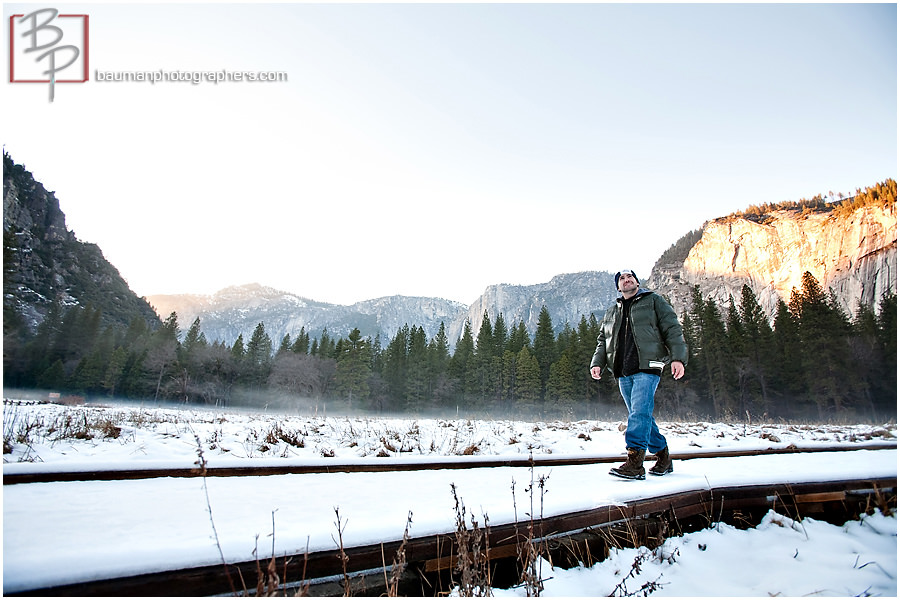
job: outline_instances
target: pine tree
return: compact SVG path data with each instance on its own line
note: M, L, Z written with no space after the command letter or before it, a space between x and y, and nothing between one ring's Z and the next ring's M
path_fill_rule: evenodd
M454 394L454 386L448 372L451 358L449 347L449 341L444 322L441 323L436 334L428 343L427 351L428 393L431 405L438 407L446 407L452 405Z
M380 336L378 332L371 344L370 353L370 366L373 376L379 376L383 368L383 349Z
M847 399L843 392L843 383L851 373L844 372L845 354L843 350L849 325L841 311L829 300L820 284L811 273L805 272L801 279L801 291L793 290L790 307L791 311L799 325L798 329L800 346L799 362L806 385L807 398L817 406L819 418L823 419L833 413L843 413L847 406Z
M180 331L178 325L176 312L172 312L158 329L152 335L144 364L148 369L151 380L155 379L154 386L154 397L157 401L161 395L165 395L166 391L164 384L168 384L174 375L177 364L177 357Z
M123 341L123 346L127 348L133 349L135 345L139 344L141 339L148 335L149 331L147 323L143 318L135 317L130 323Z
M277 351L276 352L276 356L284 353L292 351L292 344L290 334L286 333L282 338L281 342Z
M57 359L54 363L47 368L37 379L37 387L44 389L55 390L66 389L67 383L67 379L64 368L63 363L61 359Z
M736 306L732 295L729 299L725 320L725 343L728 350L730 366L727 372L729 378L728 383L731 393L733 405L729 408L738 416L743 416L749 412L751 402L747 389L747 381L750 376L751 370L746 352L743 326L740 313Z
M231 354L234 360L239 363L243 361L245 354L245 348L242 334L239 334L232 346L231 350Z
M400 408L405 401L408 372L408 366L407 361L410 342L410 327L406 324L398 329L397 333L388 345L383 355L384 366L382 374L392 408Z
M117 392L126 397L135 398L144 398L152 393L152 388L147 385L145 362L149 351L152 335L146 321L142 318L136 317L130 324L123 339L122 347L126 349L128 354L118 387Z
M692 371L698 375L693 381L696 385L699 395L709 398L712 404L713 418L724 418L729 407L729 391L727 383L726 344L726 336L725 325L713 300L704 301L699 290L699 286L695 286L692 292L691 308L688 316L685 320L685 328L693 354L690 360Z
M684 334L689 350L689 363L692 369L686 370L685 376L686 382L697 390L698 395L711 401L709 390L709 368L707 364L707 354L703 345L702 319L703 299L698 286L695 285L691 293L691 302L690 309L685 311L681 320ZM710 413L714 410L713 406L708 407Z
M771 408L770 403L769 386L773 371L772 359L775 351L773 333L766 316L751 288L745 284L742 289L740 316L743 339L741 355L746 362L747 377L744 381L746 387L741 390L749 396L752 408L764 415L768 414Z
M540 367L536 359L527 346L523 347L519 352L516 359L515 400L518 409L527 412L534 411L539 405L541 394Z
M546 386L550 373L550 367L557 357L552 320L545 304L540 311L534 339L534 355L540 368L541 386L541 398L543 399Z
M197 317L188 330L177 352L180 386L179 395L187 401L193 399L195 384L204 378L203 364L208 346L207 340L201 330L199 317Z
M507 414L514 414L512 411L515 398L516 374L516 355L511 350L505 349L499 360L499 370L500 374L498 411L502 410Z
M309 354L309 349L310 341L308 333L305 330L305 326L303 326L300 331L291 348L294 353L303 354Z
M445 370L450 358L449 342L444 322L442 321L436 334L429 344L430 353L434 371L439 373Z
M584 359L581 369L576 369L576 364L579 360L579 340L577 331L566 322L562 330L557 337L555 346L558 358L554 363L557 367L556 377L560 378L552 386L556 395L555 401L560 409L569 415L576 399L581 401L581 398L576 398L577 392L580 388L581 378L590 359ZM550 382L554 377L554 367L552 364L548 381L548 390L550 387ZM561 405L561 401L565 406Z
M474 375L475 345L472 330L471 322L467 319L464 325L463 333L458 341L453 355L448 366L449 375L456 381L456 385L462 396L460 401L467 404L475 394L474 387Z
M852 335L849 341L849 360L854 366L853 370L859 381L858 392L865 400L864 404L873 419L877 417L876 398L881 373L882 359L878 339L878 326L874 308L867 304L860 304L852 323Z
M474 370L475 388L473 392L478 404L482 405L499 400L499 385L500 381L499 362L494 360L499 357L496 353L497 346L495 342L493 330L487 311L484 311L482 323L476 341L474 364Z
M195 400L195 393L200 386L199 382L205 377L203 362L208 345L206 337L200 329L200 318L196 317L188 330L183 340L175 349L176 363L173 367L173 372L171 378L174 392L181 401L188 402Z
M488 357L493 355L495 350L494 345L493 330L488 313L485 309L483 317L476 340L476 356Z
M567 353L563 353L560 359L551 365L545 400L545 406L552 406L560 417L570 417L574 405L573 398L575 394L572 376L572 365Z
M5 339L4 344L4 377L6 381L9 372L17 372L22 376L22 380L18 381L16 387L33 385L36 378L46 380L43 375L51 365L58 361L62 364L65 354L59 350L59 341L62 324L62 309L58 301L54 301L51 305L45 318L38 326L34 337L24 344L20 352L10 352ZM49 379L55 381L61 381L54 368L53 376ZM21 355L23 360L19 362L13 358L17 355ZM58 383L48 388L53 389L60 387ZM62 373L65 374L65 366ZM62 377L63 383L66 377Z
M598 382L591 377L589 366L595 351L600 330L600 326L595 315L592 312L587 320L583 314L578 326L577 339L577 348L574 355L574 367L576 375L576 383L579 397L588 402L597 401L600 388Z
M340 344L340 351L336 358L335 390L347 403L348 410L352 410L354 402L361 403L368 398L369 390L368 380L370 373L370 361L367 341L363 340L359 329L354 327L345 343Z
M422 409L430 399L430 379L431 375L428 368L427 337L422 326L415 326L410 331L407 353L407 373L405 395L405 405L408 410L417 411Z
M524 321L520 319L519 323L512 331L509 336L506 349L517 355L523 347L531 347L531 341Z
M493 351L493 355L497 357L501 356L506 348L509 338L509 332L502 313L501 311L497 316L494 322L493 329L493 340L494 346Z
M197 316L186 334L182 343L182 351L189 354L201 348L205 348L208 344L204 334L202 332L200 326L200 318Z
M252 387L260 388L264 385L269 375L273 350L271 339L265 330L264 324L260 322L256 327L247 344L243 362L245 370L245 382Z
M503 405L503 400L505 381L509 378L510 374L504 370L503 354L508 341L509 333L502 313L498 313L493 324L491 335L491 348L490 361L486 369L485 378L486 384L483 397L492 411L501 409Z
M897 295L892 292L886 292L880 300L877 321L878 328L877 333L880 355L882 359L880 382L878 393L878 407L887 414L896 416L897 386L897 375L898 371L897 358ZM896 199L896 182L893 182L893 194Z
M318 356L325 358L334 358L336 347L336 342L329 335L326 326L323 330L318 343Z
M780 412L787 417L794 417L796 408L801 408L806 399L805 392L805 383L799 358L801 350L799 328L799 324L790 308L784 301L779 299L774 320L774 332L773 389L780 398Z
M95 351L80 360L70 379L70 386L77 391L81 393L90 393L102 390L102 384L106 369L106 362L99 351Z
M128 353L124 348L119 347L114 350L107 366L103 381L103 388L107 391L109 396L115 396L118 386L123 375L128 358Z
M701 321L703 334L703 345L708 354L706 358L710 389L716 411L714 415L718 418L734 417L736 406L732 392L731 381L731 368L732 364L727 341L725 325L717 306L713 299L708 299L704 304Z

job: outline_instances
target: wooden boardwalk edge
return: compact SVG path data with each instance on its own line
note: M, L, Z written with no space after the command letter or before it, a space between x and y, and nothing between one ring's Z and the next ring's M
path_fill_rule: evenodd
M204 471L198 468L95 470L59 472L3 473L3 485L79 481L109 481L158 478L275 476L280 475L323 473L393 472L404 471L509 467L526 467L571 466L623 462L625 455L608 455L610 456L568 457L541 456L530 458L518 458L500 457L489 459L431 462L379 462L375 459L369 464L335 462L331 464L268 466L210 467ZM671 453L672 460L690 460L694 459L827 452L841 452L863 450L897 450L897 444L874 443L837 446L799 447L791 445L786 447L748 450L716 450L685 453Z
M760 484L712 488L642 499L620 505L603 506L588 510L536 519L533 524L534 531L541 539L556 539L593 529L654 517L681 519L706 514L712 520L723 511L749 507L799 510L799 505L841 500L851 495L891 495L896 502L897 477L788 484ZM245 588L255 590L259 567L264 571L270 556L259 560L227 565L213 565L32 590L12 595L29 596L202 596L244 592ZM343 574L339 550L332 550L275 557L277 574L285 581L304 581ZM407 563L420 563L426 571L451 567L455 543L454 531L409 539L404 547ZM389 568L402 541L392 540L378 544L344 549L349 558L348 569L356 573ZM517 542L523 541L528 521L490 526L489 541L492 558L514 555Z

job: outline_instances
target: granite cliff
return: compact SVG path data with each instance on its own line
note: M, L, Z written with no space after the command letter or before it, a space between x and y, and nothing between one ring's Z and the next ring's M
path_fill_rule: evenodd
M743 285L750 285L768 315L774 316L779 299L789 302L792 290L800 288L802 275L808 271L827 289L832 291L840 305L848 315L853 315L862 302L876 307L884 292L897 292L897 235L896 182L889 180L848 201L818 205L814 208L800 206L767 211L763 214L734 215L710 221L703 227L700 239L691 246L686 256L659 260L647 282L649 287L667 295L679 313L690 306L691 288L698 285L704 298L714 298L720 306L726 306L732 296L739 302Z
M464 318L456 323L452 331L461 331L466 318L472 323L473 335L477 335L485 311L492 324L501 312L507 327L514 327L522 320L530 334L534 335L542 307L546 305L555 329L559 332L567 323L575 328L581 316L589 317L593 313L599 319L607 307L615 301L616 295L613 274L608 272L589 271L556 275L548 282L531 285L496 284L487 287L484 293L469 306Z

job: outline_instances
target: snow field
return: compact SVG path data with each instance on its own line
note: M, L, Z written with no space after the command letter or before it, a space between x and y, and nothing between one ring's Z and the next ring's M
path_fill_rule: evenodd
M250 560L255 550L265 557L275 545L276 554L335 549L337 507L345 524L344 545L358 545L401 537L409 510L414 513L410 535L416 537L455 529L450 483L479 522L486 513L492 524L513 521L513 492L520 521L525 518L529 477L546 476L545 516L691 489L779 480L787 482L849 476L896 476L896 452L884 450L677 461L674 475L634 483L609 477L605 465L520 469L506 467L397 473L341 473L242 478L173 479L4 486L4 592L190 565L218 564L220 546L227 561ZM71 470L193 465L201 452L209 466L261 464L439 460L443 457L551 454L555 456L622 453L621 424L586 421L541 423L498 421L285 416L213 411L110 407L8 406L4 406L4 474L37 470ZM603 563L564 571L543 564L544 596L592 596L650 591L658 596L896 595L896 517L874 514L838 527L806 518L800 524L771 511L757 528L742 531L725 525L667 540L659 549L617 550ZM660 423L673 451L842 444L849 448L877 439L894 446L896 426L753 425L700 423ZM494 590L495 595L525 595L525 589ZM218 545L212 531L210 510L218 533ZM641 572L630 575L636 559Z

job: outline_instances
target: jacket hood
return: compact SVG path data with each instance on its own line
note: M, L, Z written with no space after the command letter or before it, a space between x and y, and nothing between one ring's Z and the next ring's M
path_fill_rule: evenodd
M639 288L637 292L634 297L637 298L637 297L651 293L652 291L645 288ZM621 292L619 292L616 301L621 303L624 299Z

